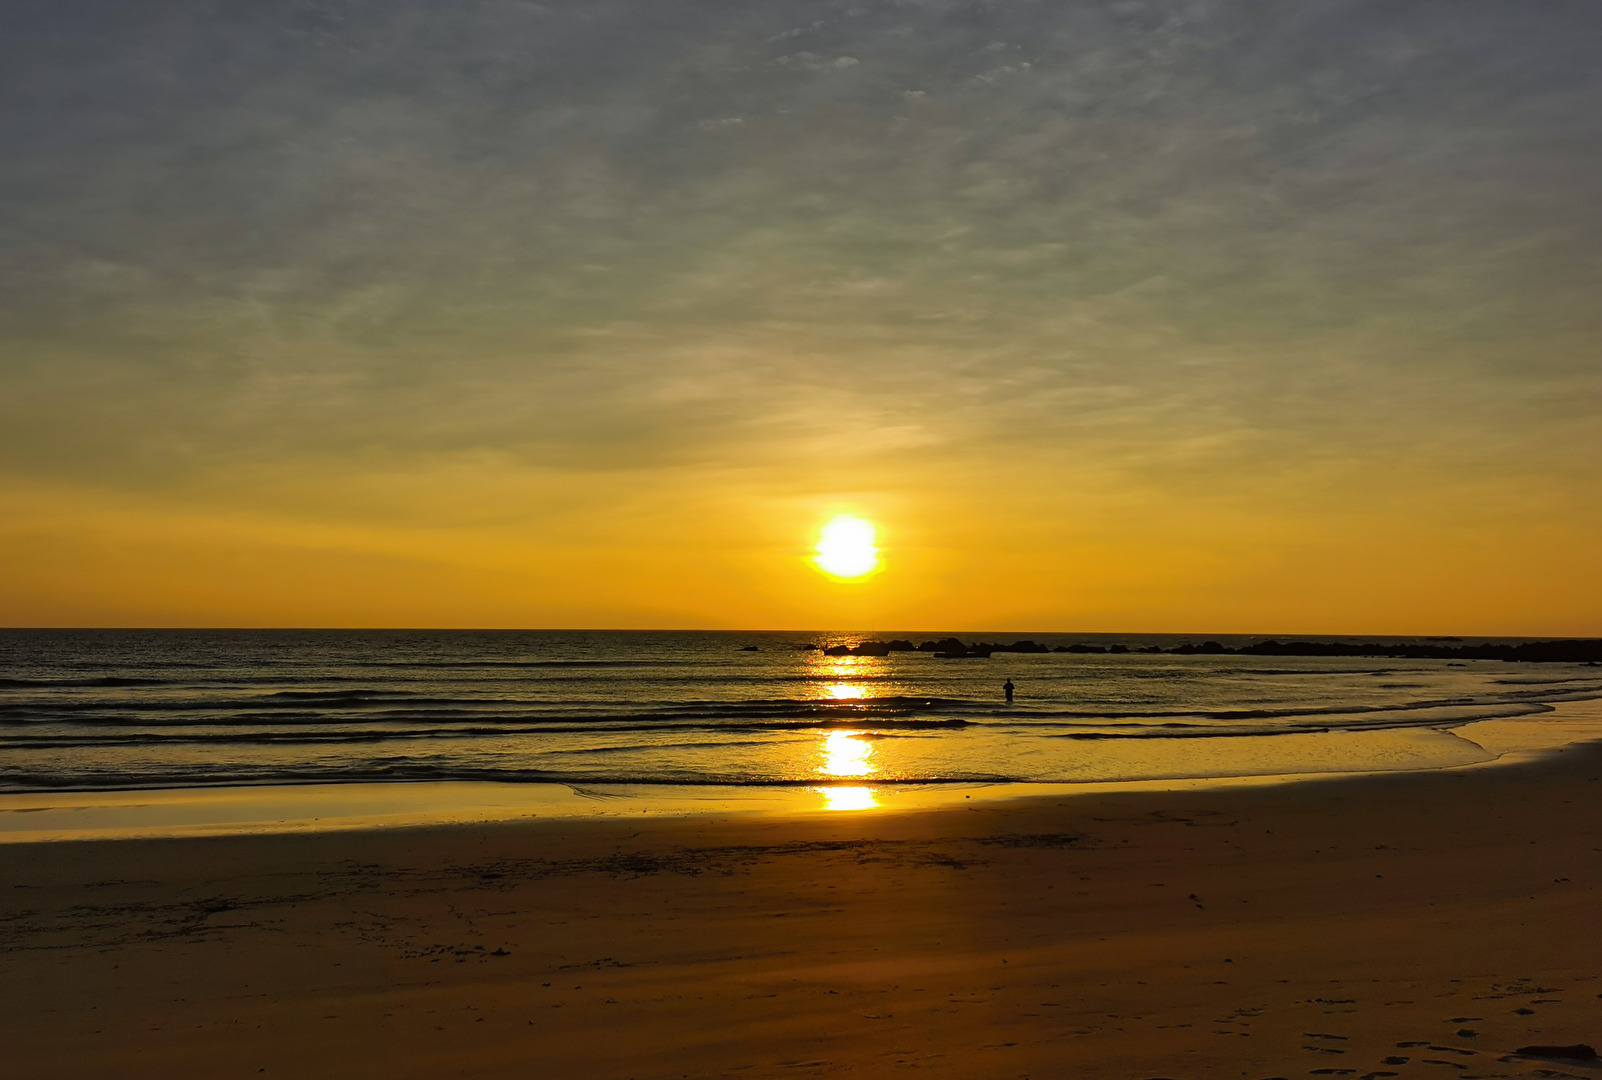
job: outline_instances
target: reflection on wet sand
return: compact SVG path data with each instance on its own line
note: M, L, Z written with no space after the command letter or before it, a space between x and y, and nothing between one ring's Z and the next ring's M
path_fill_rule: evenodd
M874 789L867 787L841 787L831 786L816 789L824 800L823 810L832 811L854 811L874 808L879 805Z

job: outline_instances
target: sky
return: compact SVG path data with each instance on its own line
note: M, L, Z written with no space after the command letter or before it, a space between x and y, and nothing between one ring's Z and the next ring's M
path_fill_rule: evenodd
M739 0L394 0L7 1L0 21L0 625L889 628L1278 633L1602 635L1602 6L1591 0L1112 0ZM860 582L832 580L808 562L820 527L841 512L876 524L882 571Z

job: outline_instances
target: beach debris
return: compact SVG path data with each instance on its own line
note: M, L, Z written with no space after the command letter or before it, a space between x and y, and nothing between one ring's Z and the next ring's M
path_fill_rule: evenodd
M1518 1048L1514 1053L1519 1056L1562 1059L1567 1060L1595 1060L1598 1056L1596 1050L1588 1044L1574 1044L1572 1045L1534 1045Z

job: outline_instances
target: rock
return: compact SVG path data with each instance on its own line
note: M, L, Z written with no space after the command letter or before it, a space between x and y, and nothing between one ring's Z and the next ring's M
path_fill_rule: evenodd
M823 650L825 655L832 656L863 656L882 657L886 656L899 644L872 640L859 643L856 647L839 644L830 646ZM905 643L909 648L911 643Z
M1575 1044L1566 1046L1544 1045L1532 1045L1519 1048L1514 1053L1520 1056L1573 1060L1594 1060L1598 1057L1595 1049L1588 1044Z

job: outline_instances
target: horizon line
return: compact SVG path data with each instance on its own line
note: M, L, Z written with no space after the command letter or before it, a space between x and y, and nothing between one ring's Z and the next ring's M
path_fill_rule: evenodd
M1027 634L1098 637L1195 637L1281 639L1336 638L1405 638L1431 640L1461 640L1466 638L1581 641L1602 640L1602 634L1473 633L1290 632L1082 630L913 629L811 628L600 627L392 626L188 625L64 625L0 626L0 632L202 632L364 633L606 633L859 635L1012 635Z

